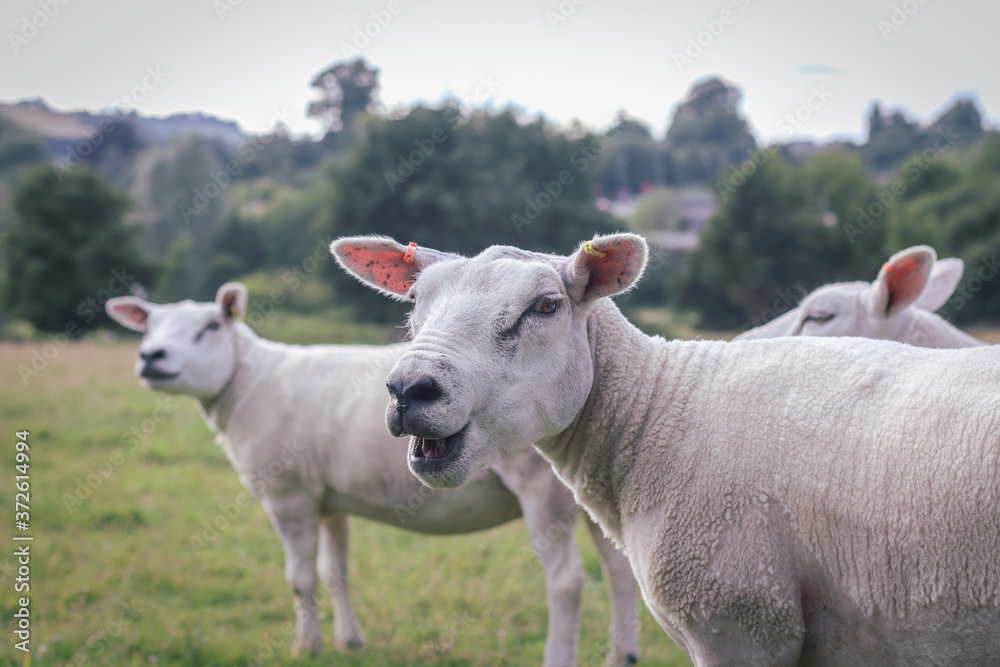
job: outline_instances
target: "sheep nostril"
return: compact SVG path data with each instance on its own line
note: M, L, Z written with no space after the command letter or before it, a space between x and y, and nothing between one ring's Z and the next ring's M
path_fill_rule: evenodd
M396 402L396 408L400 413L405 412L413 403L430 403L439 399L443 394L438 384L431 378L425 376L408 385L401 382L387 382L386 385L390 395Z
M148 363L160 359L165 358L167 352L161 348L155 350L151 352L140 352L140 358L144 361Z
M432 402L440 398L442 393L437 383L431 378L424 376L406 388L403 393L403 398L408 402Z

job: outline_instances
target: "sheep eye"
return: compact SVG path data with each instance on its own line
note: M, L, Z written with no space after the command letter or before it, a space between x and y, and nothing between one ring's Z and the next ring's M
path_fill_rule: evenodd
M218 330L221 326L218 321L211 321L203 327L203 329L198 332L193 340L196 342L200 341L200 340L206 331L211 331Z
M546 315L554 313L557 309L558 303L556 300L549 297L543 297L538 299L532 304L531 309L533 312Z
M804 319L803 324L811 321L816 323L821 324L825 323L831 320L835 317L835 313L820 313L807 315Z

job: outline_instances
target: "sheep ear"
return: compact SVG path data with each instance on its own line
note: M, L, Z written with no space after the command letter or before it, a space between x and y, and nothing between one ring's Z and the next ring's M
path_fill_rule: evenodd
M450 259L459 259L459 255L446 253L412 243L405 247L389 237L343 237L331 244L331 252L340 266L349 274L393 299L403 300L421 270L434 263Z
M916 246L894 254L883 266L877 278L872 284L869 293L869 303L875 316L891 317L912 304L920 297L926 286L936 259L936 252L928 246Z
M648 252L647 242L640 236L628 232L604 236L596 236L593 240L583 243L574 254L567 258L562 272L569 296L579 302L587 302L628 291L639 279L645 268Z
M248 290L244 284L237 282L229 282L222 285L219 289L216 296L216 302L220 307L225 317L230 320L239 319L243 319L246 315L248 303Z
M106 311L111 318L120 324L135 331L146 332L148 319L154 305L140 298L131 296L110 298L105 305Z
M959 258L946 258L935 262L928 283L923 292L914 304L915 307L932 312L936 311L942 307L954 292L961 280L964 270L964 262Z

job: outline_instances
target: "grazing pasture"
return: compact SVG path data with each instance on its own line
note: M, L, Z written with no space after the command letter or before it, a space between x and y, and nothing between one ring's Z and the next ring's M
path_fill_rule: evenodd
M212 665L234 667L253 665L540 665L546 629L544 578L521 520L489 532L433 539L352 517L352 595L368 641L361 653L337 654L329 643L316 659L288 658L294 635L293 605L284 580L281 547L260 505L248 496L189 398L154 393L141 388L131 374L138 338L111 343L92 341L70 344L25 384L19 372L45 344L0 344L0 421L10 454L0 489L0 505L13 512L13 431L30 430L32 564L31 571L32 665ZM588 575L581 626L581 665L602 665L609 617L607 597L597 554L578 521L578 541ZM669 666L691 664L642 609L642 664ZM12 547L0 554L3 624L9 636L0 646L1 666L24 664L9 635L15 603ZM383 328L350 327L335 342L387 342ZM332 638L331 613L324 592L319 609L327 638ZM0 537L11 546L12 516L6 517Z

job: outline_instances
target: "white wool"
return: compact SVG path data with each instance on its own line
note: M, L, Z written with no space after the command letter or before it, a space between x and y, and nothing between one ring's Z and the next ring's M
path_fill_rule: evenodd
M590 319L595 365L594 389L579 419L586 436L573 440L553 462L580 500L612 536L624 543L647 599L665 611L667 624L682 628L690 617L716 613L736 617L756 638L776 643L801 633L801 579L820 590L844 595L843 609L883 620L876 627L915 656L947 650L949 638L912 636L906 621L928 617L958 633L980 627L983 613L992 619L991 651L1000 651L1000 390L1000 356L992 349L923 350L884 341L806 338L739 343L665 341L647 337L629 325L611 303L599 304Z

